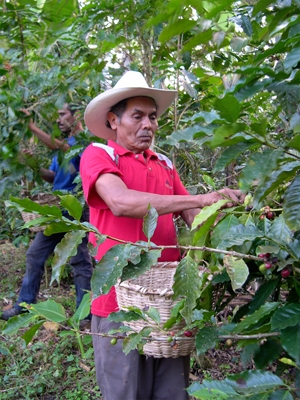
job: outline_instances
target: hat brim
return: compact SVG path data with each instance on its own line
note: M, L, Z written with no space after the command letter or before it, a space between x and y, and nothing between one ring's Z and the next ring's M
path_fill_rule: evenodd
M114 131L106 126L107 120L107 114L114 105L127 98L138 97L143 96L153 98L157 106L157 117L161 116L173 102L177 95L177 91L151 88L134 88L115 88L107 90L96 97L88 104L84 114L84 120L86 125L90 132L99 137L108 140L110 139L115 140L116 136Z

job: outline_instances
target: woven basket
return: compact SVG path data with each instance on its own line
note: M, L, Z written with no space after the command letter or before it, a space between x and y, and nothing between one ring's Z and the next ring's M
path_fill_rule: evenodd
M59 205L59 198L56 196L52 194L41 193L30 197L30 201L31 200L41 205ZM36 219L40 217L41 216L37 213L31 212L33 213L21 211L21 216L22 214L22 219L26 222ZM28 229L33 232L37 232L42 231L46 228L43 226L33 226Z
M119 308L125 310L130 306L134 306L141 309L153 307L159 311L160 315L161 327L170 317L171 309L177 304L172 299L173 292L172 289L174 276L178 262L166 262L164 263L159 263L146 272L135 279L119 282L116 286L116 292ZM153 330L151 334L151 339L144 345L143 350L145 355L157 358L166 358L184 356L189 354L195 349L195 338L182 336L176 342L176 346L168 341L169 335L164 335L161 331ZM137 321L125 322L126 325L139 332L143 328L148 325L146 321L139 320ZM183 320L181 323L173 326L171 331L175 334L184 328L185 324Z

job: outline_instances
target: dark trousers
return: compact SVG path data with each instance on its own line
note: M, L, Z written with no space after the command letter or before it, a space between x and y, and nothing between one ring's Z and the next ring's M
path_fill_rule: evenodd
M189 386L190 356L174 358L160 358L148 357L139 354L137 350L133 350L126 356L122 349L122 340L118 340L117 344L113 346L110 343L111 338L107 338L95 335L93 335L93 342L96 370L97 382L104 400L188 400L188 395L185 389ZM93 314L91 329L92 333L107 333L109 330L118 328L121 324L108 321L106 318L97 317Z
M46 261L53 252L56 246L63 238L65 234L63 233L59 233L48 236L44 235L43 232L38 232L35 237L26 254L26 272L23 279L17 303L14 307L21 307L17 305L22 302L25 302L29 304L36 302L44 270L44 266ZM93 269L92 259L87 248L88 239L86 235L78 246L76 255L70 258L70 264L73 270L75 288L76 292L76 307L78 307L83 297L87 290L90 291L91 287L90 283ZM83 215L83 220L87 220L88 216L88 210L85 210L85 215Z

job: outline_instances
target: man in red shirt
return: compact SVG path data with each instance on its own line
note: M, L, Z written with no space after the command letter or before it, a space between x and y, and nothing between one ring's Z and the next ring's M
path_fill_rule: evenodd
M152 151L150 147L158 126L157 118L169 107L176 97L176 91L150 88L141 73L130 71L125 74L113 88L101 94L91 101L85 112L85 121L88 128L93 134L108 140L108 145L92 144L83 152L80 169L85 197L90 207L90 221L102 234L129 242L147 241L142 229L143 219L147 213L149 204L157 210L159 216L157 226L151 241L157 245L173 245L177 243L173 216L178 213L189 226L202 208L227 197L231 199L228 206L241 201L242 195L240 191L227 189L203 195L190 195L183 185L173 164L166 156ZM131 351L127 356L123 353L121 340L113 347L109 338L94 335L93 340L98 384L105 400L185 400L189 397L184 389L188 386L189 370L189 356L157 359L141 355L136 351ZM115 292L113 287L108 294L100 296L92 302L92 333L104 333L119 326L115 323L108 321L106 317L111 313L118 310ZM164 249L159 261L178 261L180 257L179 249ZM119 243L112 239L108 239L98 247L97 260L100 260L111 247ZM90 241L96 246L96 238L91 234Z

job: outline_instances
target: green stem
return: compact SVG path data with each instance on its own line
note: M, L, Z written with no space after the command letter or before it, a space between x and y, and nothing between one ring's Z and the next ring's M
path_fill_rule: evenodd
M77 332L76 330L76 336L78 343L80 349L81 357L84 358L84 354L85 354L82 340L81 335L78 330Z

